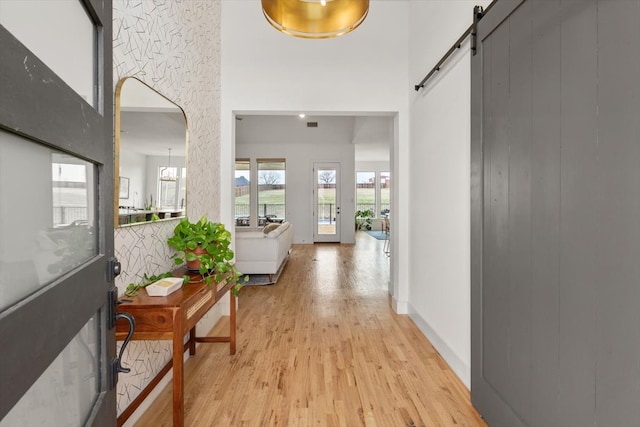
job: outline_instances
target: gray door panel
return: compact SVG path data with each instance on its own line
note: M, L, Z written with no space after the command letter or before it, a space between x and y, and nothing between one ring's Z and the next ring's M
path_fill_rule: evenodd
M99 372L92 372L98 387L92 391L98 396L91 415L84 421L94 425L115 425L115 391L108 386L108 371L115 354L115 332L109 329L107 319L109 289L114 285L107 276L107 260L113 256L113 130L111 38L111 2L99 0L78 0L93 21L96 31L96 92L99 102L97 108L93 108L23 45L4 26L0 26L0 128L25 138L22 145L41 145L86 161L93 165L95 179L87 192L95 196L96 204L86 209L97 249L95 255L66 273L59 275L49 283L45 279L40 289L0 313L0 346L3 350L0 366L0 420L5 417L50 364L57 358L83 327L97 319L98 340L97 349L91 348L87 352L98 352L100 361ZM2 190L20 191L20 179L29 179L29 157L9 160L24 164L24 175L15 177L15 182L1 182ZM33 278L30 271L16 272L6 286L19 286ZM53 179L42 183L50 196ZM55 224L47 224L50 235L56 232ZM35 227L26 220L18 227ZM51 394L47 401L55 401L55 394ZM52 205L41 202L50 210ZM44 217L50 217L52 212L48 211Z
M472 63L472 401L492 426L638 426L640 415L640 89L640 2L629 0L528 1L496 3L478 25L478 52Z

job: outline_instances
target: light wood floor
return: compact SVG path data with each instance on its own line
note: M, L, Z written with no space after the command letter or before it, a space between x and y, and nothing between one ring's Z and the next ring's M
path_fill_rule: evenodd
M383 242L359 231L356 245L321 244L311 245L294 245L290 259L277 284L270 286L247 286L240 292L238 316L238 348L236 356L229 356L227 344L203 344L185 366L185 425L190 426L293 426L372 426L385 427L418 426L486 426L470 403L468 391L452 372L411 320L405 315L396 315L391 308L388 293L389 261L382 251ZM171 383L135 426L171 426ZM225 328L223 318L214 331Z

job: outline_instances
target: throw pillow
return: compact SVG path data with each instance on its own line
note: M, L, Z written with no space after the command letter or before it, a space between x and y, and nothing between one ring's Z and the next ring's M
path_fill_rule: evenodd
M265 235L272 231L276 229L281 225L277 223L269 223L264 227L263 232Z

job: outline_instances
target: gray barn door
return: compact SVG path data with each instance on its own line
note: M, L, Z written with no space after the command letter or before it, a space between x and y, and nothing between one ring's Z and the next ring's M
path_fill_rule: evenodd
M472 61L472 401L491 426L640 426L640 0L518 1L499 0L478 25L478 51Z

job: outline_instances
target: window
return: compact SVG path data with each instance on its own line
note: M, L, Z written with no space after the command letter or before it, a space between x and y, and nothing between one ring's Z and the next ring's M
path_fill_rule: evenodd
M285 159L257 159L258 183L258 191L257 206L258 226L263 226L268 222L283 222L285 218L285 194L286 190L285 179Z
M390 198L390 184L391 186L390 173L388 172L380 172L380 204L381 216L387 216L390 212L391 201Z
M376 215L376 172L356 172L356 211L361 211L370 210L375 218Z
M52 155L52 180L53 214L53 226L58 227L81 222L85 222L89 220L88 212L89 190L86 183L92 179L90 175L92 171L87 164L71 157L56 153Z
M182 168L166 166L160 166L158 170L159 179L158 180L158 199L156 202L150 198L144 200L144 208L148 210L158 207L163 210L179 210L184 208L184 204L186 187L186 168Z
M250 174L250 161L246 159L237 159L235 165L235 216L236 226L250 226L251 179Z

